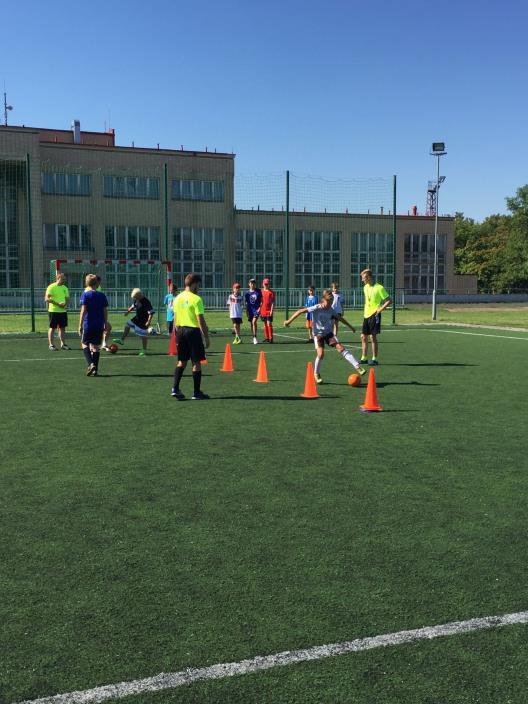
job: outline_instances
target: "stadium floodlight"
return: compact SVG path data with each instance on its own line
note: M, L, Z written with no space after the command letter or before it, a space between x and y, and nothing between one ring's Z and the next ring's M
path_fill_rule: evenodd
M7 95L5 91L4 93L4 126L8 126L8 111L12 111L13 110L13 106L7 104Z
M432 321L436 320L436 301L437 293L438 271L438 203L440 186L445 180L445 176L440 177L440 157L446 154L445 143L441 142L433 142L430 154L437 158L436 199L435 217L434 240L434 256L433 279L432 308Z

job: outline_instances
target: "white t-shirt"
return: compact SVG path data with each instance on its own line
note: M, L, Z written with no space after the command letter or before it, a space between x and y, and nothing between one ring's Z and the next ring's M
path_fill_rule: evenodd
M341 314L343 310L342 303L342 297L340 293L336 292L337 293L333 293L333 298L332 307L336 313Z
M314 337L317 336L324 336L329 334L333 334L333 321L337 318L338 314L332 307L326 308L322 308L321 303L307 308L307 312L312 314L312 329Z
M242 295L237 296L231 293L227 299L227 303L229 306L229 314L230 318L242 318L242 302L243 300Z

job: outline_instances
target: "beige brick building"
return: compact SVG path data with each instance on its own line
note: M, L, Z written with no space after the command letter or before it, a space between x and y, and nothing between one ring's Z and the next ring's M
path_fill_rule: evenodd
M205 288L229 288L234 279L245 283L250 276L271 276L275 288L285 288L288 267L290 288L304 288L313 282L319 289L337 279L343 289L360 287L359 272L369 265L388 289L392 288L395 262L396 287L410 293L430 293L433 282L434 218L403 215L396 216L396 250L394 259L393 216L389 214L290 212L287 227L285 211L239 210L235 207L235 155L215 152L115 146L115 132L82 132L77 122L69 131L21 127L0 127L0 289L29 287L31 260L35 287L42 287L49 281L50 259L167 260L173 263L175 280L179 285L185 273L192 270L201 271ZM476 292L475 278L456 276L453 269L454 218L440 217L438 227L439 262L438 293ZM106 287L127 288L131 282L125 266L107 266Z

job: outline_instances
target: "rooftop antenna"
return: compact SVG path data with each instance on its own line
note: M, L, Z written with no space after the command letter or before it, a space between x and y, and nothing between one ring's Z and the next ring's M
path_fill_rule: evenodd
M3 94L4 98L4 126L8 126L8 111L12 111L13 107L12 106L7 104L7 95L5 90Z

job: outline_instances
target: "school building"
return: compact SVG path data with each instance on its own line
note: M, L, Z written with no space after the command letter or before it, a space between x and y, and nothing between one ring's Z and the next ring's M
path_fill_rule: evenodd
M368 266L390 291L396 271L396 288L411 294L427 294L433 290L434 217L396 215L395 257L392 213L285 212L281 210L237 210L235 199L235 154L210 151L116 146L115 131L87 132L75 120L70 130L9 126L0 126L0 289L29 288L32 270L34 287L44 287L50 279L50 259L145 260L171 260L177 285L190 270L202 273L204 288L228 289L234 280L245 284L250 277L270 276L274 288L303 288L313 283L319 290L336 279L343 289L360 287L359 272ZM454 218L438 217L438 293L476 293L476 277L454 275ZM124 267L117 263L107 266L106 287L125 288L132 282Z

